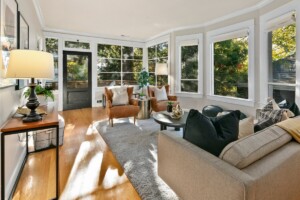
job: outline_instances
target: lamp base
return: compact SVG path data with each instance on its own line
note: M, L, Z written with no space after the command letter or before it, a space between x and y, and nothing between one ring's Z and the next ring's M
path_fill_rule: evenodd
M32 116L28 115L27 117L23 118L23 122L26 122L24 123L29 122L34 122L42 120L42 117L38 114L34 115L36 116Z
M35 109L39 106L39 104L35 91L36 84L34 82L34 78L31 78L31 84L28 86L31 88L31 92L29 98L28 97L28 102L26 104L27 108L31 110L29 115L27 117L23 118L23 122L34 122L42 120L42 117L38 114L37 114Z

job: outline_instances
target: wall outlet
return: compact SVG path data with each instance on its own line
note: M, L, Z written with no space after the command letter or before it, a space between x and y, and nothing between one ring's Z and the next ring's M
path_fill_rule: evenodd
M97 100L97 103L102 103L102 100Z

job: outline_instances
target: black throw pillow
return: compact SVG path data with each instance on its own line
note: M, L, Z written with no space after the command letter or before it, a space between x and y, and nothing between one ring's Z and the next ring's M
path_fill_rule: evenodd
M183 138L192 143L216 156L218 156L226 145L238 139L239 127L239 121L240 111L233 111L228 114L212 118L207 117L196 110L192 109L189 113L187 119L184 133Z
M289 108L289 110L293 112L295 116L296 116L300 115L300 111L296 103L293 103Z
M264 120L260 122L259 121L256 125L255 123L254 129L254 132L257 132L262 130L276 123L272 118L268 118Z

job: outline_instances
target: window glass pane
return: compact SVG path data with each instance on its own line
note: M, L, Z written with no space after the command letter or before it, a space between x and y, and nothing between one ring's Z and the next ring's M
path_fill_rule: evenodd
M156 60L149 60L148 63L148 70L150 74L151 72L154 73L155 71Z
M126 85L137 85L138 83L137 84L138 76L140 74L136 73L123 73L123 84Z
M142 65L143 65L142 61L138 60L123 60L123 72L140 72L142 69Z
M269 44L269 47L272 48L272 56L271 60L272 60L269 70L270 70L270 75L269 82L285 83L289 83L293 84L296 83L296 24L290 24L292 25L285 26L277 29L269 33L269 37L271 37L271 44Z
M181 83L181 91L184 92L192 92L197 93L198 91L198 81L196 80L182 80Z
M97 63L98 69L98 73L105 72L121 72L121 60L109 59L98 58L98 65Z
M71 89L78 88L87 88L88 86L88 56L71 55L67 55L67 88Z
M218 95L235 97L248 99L248 37L246 36L244 37L231 39L214 43L214 94Z
M155 79L155 74L153 73L149 73L149 85L155 85L156 84Z
M291 104L295 102L295 87L291 86L285 86L269 85L269 93L268 95L274 98L274 100L278 103L284 100L287 100L288 103Z
M65 41L65 47L67 48L71 48L86 49L90 49L90 44L85 42L81 42L69 41Z
M167 42L159 44L157 46L157 57L160 58L164 57L168 57L168 46Z
M134 48L134 59L141 59L142 61L143 57L143 48Z
M150 46L152 47L148 47L148 59L154 59L156 56L156 46Z
M115 45L110 45L98 44L98 56L102 58L117 58L121 59L121 46Z
M122 49L122 58L125 59L133 59L134 54L133 51L133 47L127 47L123 46Z
M181 78L184 79L198 79L198 46L196 45L194 46L182 46L181 49Z
M53 90L57 90L58 88L58 39L54 38L46 38L45 42L46 44L46 51L52 54L53 54L54 62L54 79L52 80L47 80L45 84L46 87Z
M157 75L157 86L163 86L168 84L168 76L166 75Z
M98 73L98 87L108 86L121 85L121 73Z

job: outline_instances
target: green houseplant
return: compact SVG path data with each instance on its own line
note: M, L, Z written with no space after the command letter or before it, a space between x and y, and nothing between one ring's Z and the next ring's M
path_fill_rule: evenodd
M173 103L175 102L169 101L167 103L167 112L172 112L173 107Z
M140 96L144 96L145 94L144 95L143 90L144 86L147 86L149 81L149 74L144 68L139 74L138 79L139 89L143 88L142 89L140 95Z
M53 100L54 102L54 95L52 91L52 90L46 88L39 84L35 87L35 91L37 95L40 95L45 97L45 101L46 100L49 98ZM30 93L30 88L29 88L24 92L24 96L27 98L29 97Z

